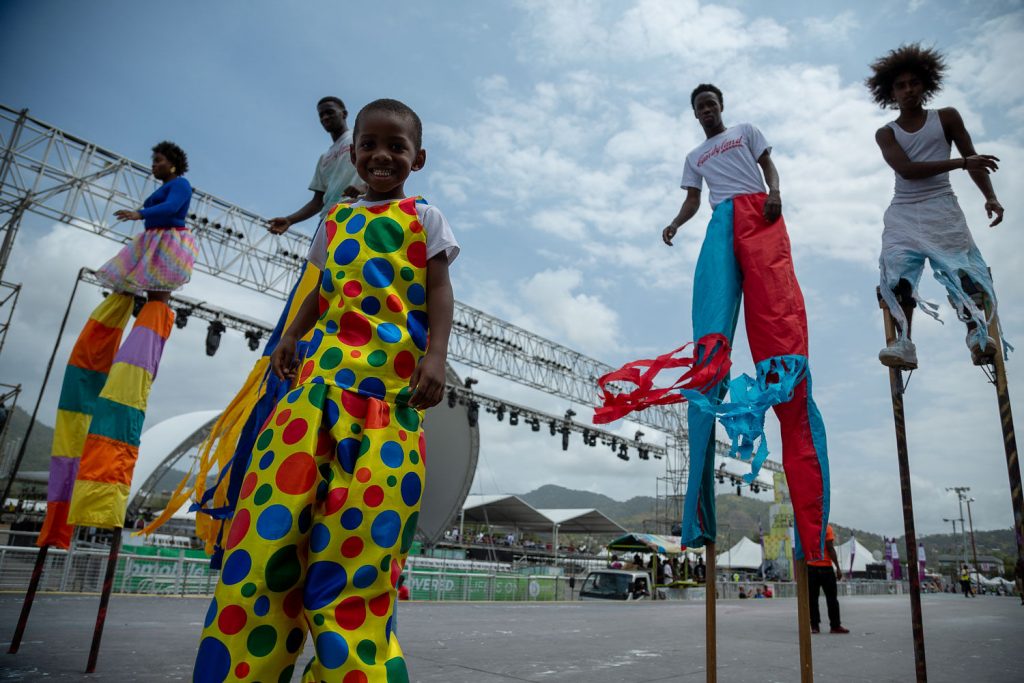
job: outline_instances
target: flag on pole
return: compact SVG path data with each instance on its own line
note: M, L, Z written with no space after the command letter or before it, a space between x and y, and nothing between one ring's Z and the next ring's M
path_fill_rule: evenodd
M848 574L849 577L853 577L852 576L857 543L855 535L851 536L850 549L850 560Z

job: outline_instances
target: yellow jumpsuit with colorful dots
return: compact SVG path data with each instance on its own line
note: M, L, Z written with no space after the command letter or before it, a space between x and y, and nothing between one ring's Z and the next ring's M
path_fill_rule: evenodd
M309 629L316 653L304 672L303 680L348 683L405 683L410 679L391 622L398 578L415 535L424 480L424 444L420 412L408 406L408 381L427 346L426 279L426 234L416 215L416 197L370 207L335 206L326 222L329 250L320 290L320 316L306 357L300 365L297 386L280 402L260 433L249 463L226 543L226 554L215 596L207 614L194 672L194 681L289 681Z

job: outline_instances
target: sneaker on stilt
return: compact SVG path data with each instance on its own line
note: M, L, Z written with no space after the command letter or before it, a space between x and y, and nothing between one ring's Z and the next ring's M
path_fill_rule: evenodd
M994 360L994 355L997 351L996 342L990 337L985 337L985 346L983 348L978 335L972 329L967 332L966 343L971 353L972 363L977 366L991 364Z
M902 338L894 342L880 351L878 357L881 363L887 367L904 370L912 370L918 368L918 363L916 351L916 347L910 339Z

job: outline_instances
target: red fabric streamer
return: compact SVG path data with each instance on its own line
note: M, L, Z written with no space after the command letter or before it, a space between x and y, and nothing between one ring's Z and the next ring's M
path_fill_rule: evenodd
M727 377L731 366L729 342L724 335L716 333L704 336L695 343L689 343L654 359L633 361L598 379L602 405L596 407L593 420L594 424L606 424L621 418L632 412L645 409L654 405L666 405L685 402L686 398L680 392L685 389L707 393ZM669 387L654 387L654 381L661 371L681 367L690 368ZM615 393L608 388L609 383L632 383L637 388L625 393ZM692 345L694 353L689 357L676 357Z

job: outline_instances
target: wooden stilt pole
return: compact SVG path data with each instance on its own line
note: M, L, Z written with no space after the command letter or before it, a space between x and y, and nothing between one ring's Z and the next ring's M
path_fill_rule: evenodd
M798 630L800 673L800 683L813 683L813 667L810 624L808 577L806 560L800 559L794 561L794 574L796 582L796 593L798 612Z
M115 572L121 543L122 528L114 528L102 590L101 598L86 670L86 674L95 672L99 649Z
M1017 549L1016 577L1019 586L1024 586L1021 582L1024 577L1024 492L1022 492L1022 481L1006 375L1003 355L1000 347L994 355L994 376L1006 458L1013 511L1015 536ZM996 316L991 327L991 335L998 347L1001 343L1001 324Z
M915 528L903 399L905 388L902 371L895 368L889 368L890 385L895 429L905 532L906 558L916 560L918 552ZM927 680L919 572L915 569L909 572L910 595L916 678L917 683L923 683ZM883 312L886 343L890 344L895 341L897 334L895 324L888 308L879 294L879 304Z
M715 543L711 542L705 545L706 567L705 587L706 595L706 626L705 630L706 646L706 683L717 683L717 653L716 610L717 586Z
M8 653L13 655L18 652L26 627L27 623L42 574L49 547L47 544L39 548L22 608Z

